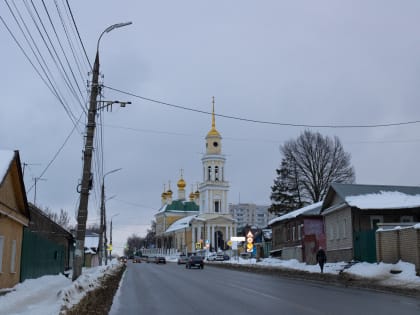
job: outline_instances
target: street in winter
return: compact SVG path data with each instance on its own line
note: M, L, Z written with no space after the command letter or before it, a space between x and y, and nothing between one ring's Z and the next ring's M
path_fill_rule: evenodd
M305 0L158 1L18 1L6 0L0 3L0 87L3 105L0 122L0 315L150 314L420 314L420 170L419 166L420 86L420 2Z

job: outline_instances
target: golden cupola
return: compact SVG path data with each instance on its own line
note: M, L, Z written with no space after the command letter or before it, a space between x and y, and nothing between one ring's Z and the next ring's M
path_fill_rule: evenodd
M183 171L181 168L181 177L178 181L177 183L178 191L178 199L181 200L185 200L185 191L186 183L184 179L183 178Z
M213 96L212 118L212 123L210 131L208 133L206 138L211 137L220 137L220 133L217 130L215 124L215 120L214 105L215 101Z
M206 154L211 155L217 155L221 154L221 140L222 138L219 132L217 131L215 123L215 114L214 109L215 101L213 96L212 117L212 124L211 129L208 133L205 139L206 139Z
M186 182L185 181L182 177L182 175L180 179L177 183L177 186L179 190L184 190L186 186Z

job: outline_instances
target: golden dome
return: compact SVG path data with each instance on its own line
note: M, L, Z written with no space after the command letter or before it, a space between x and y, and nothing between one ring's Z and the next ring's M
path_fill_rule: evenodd
M189 195L190 202L191 200L192 202L195 198L195 195L192 191Z
M196 197L197 199L200 195L200 192L197 190L194 194Z
M178 182L177 184L178 188L178 189L182 190L186 187L186 183L182 177L181 178Z
M167 196L166 192L163 192L161 195L162 198L166 198Z
M172 197L173 192L171 192L173 191L169 189L166 193L166 194L168 197Z
M215 123L214 105L214 98L213 96L213 100L212 117L212 126L210 131L208 132L207 137L220 137L220 133L216 130Z

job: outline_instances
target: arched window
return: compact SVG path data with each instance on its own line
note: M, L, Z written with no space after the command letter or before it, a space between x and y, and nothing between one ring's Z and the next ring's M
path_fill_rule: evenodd
M215 181L219 181L219 167L217 166L215 166Z
M208 181L211 181L211 166L208 166Z

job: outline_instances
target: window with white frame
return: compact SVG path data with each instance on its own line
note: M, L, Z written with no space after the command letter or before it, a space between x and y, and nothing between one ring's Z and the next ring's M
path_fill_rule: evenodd
M0 273L2 273L2 266L3 256L4 240L4 236L0 236Z
M16 261L16 240L12 240L11 249L11 262L10 271L11 273L15 273L16 271L15 265Z

